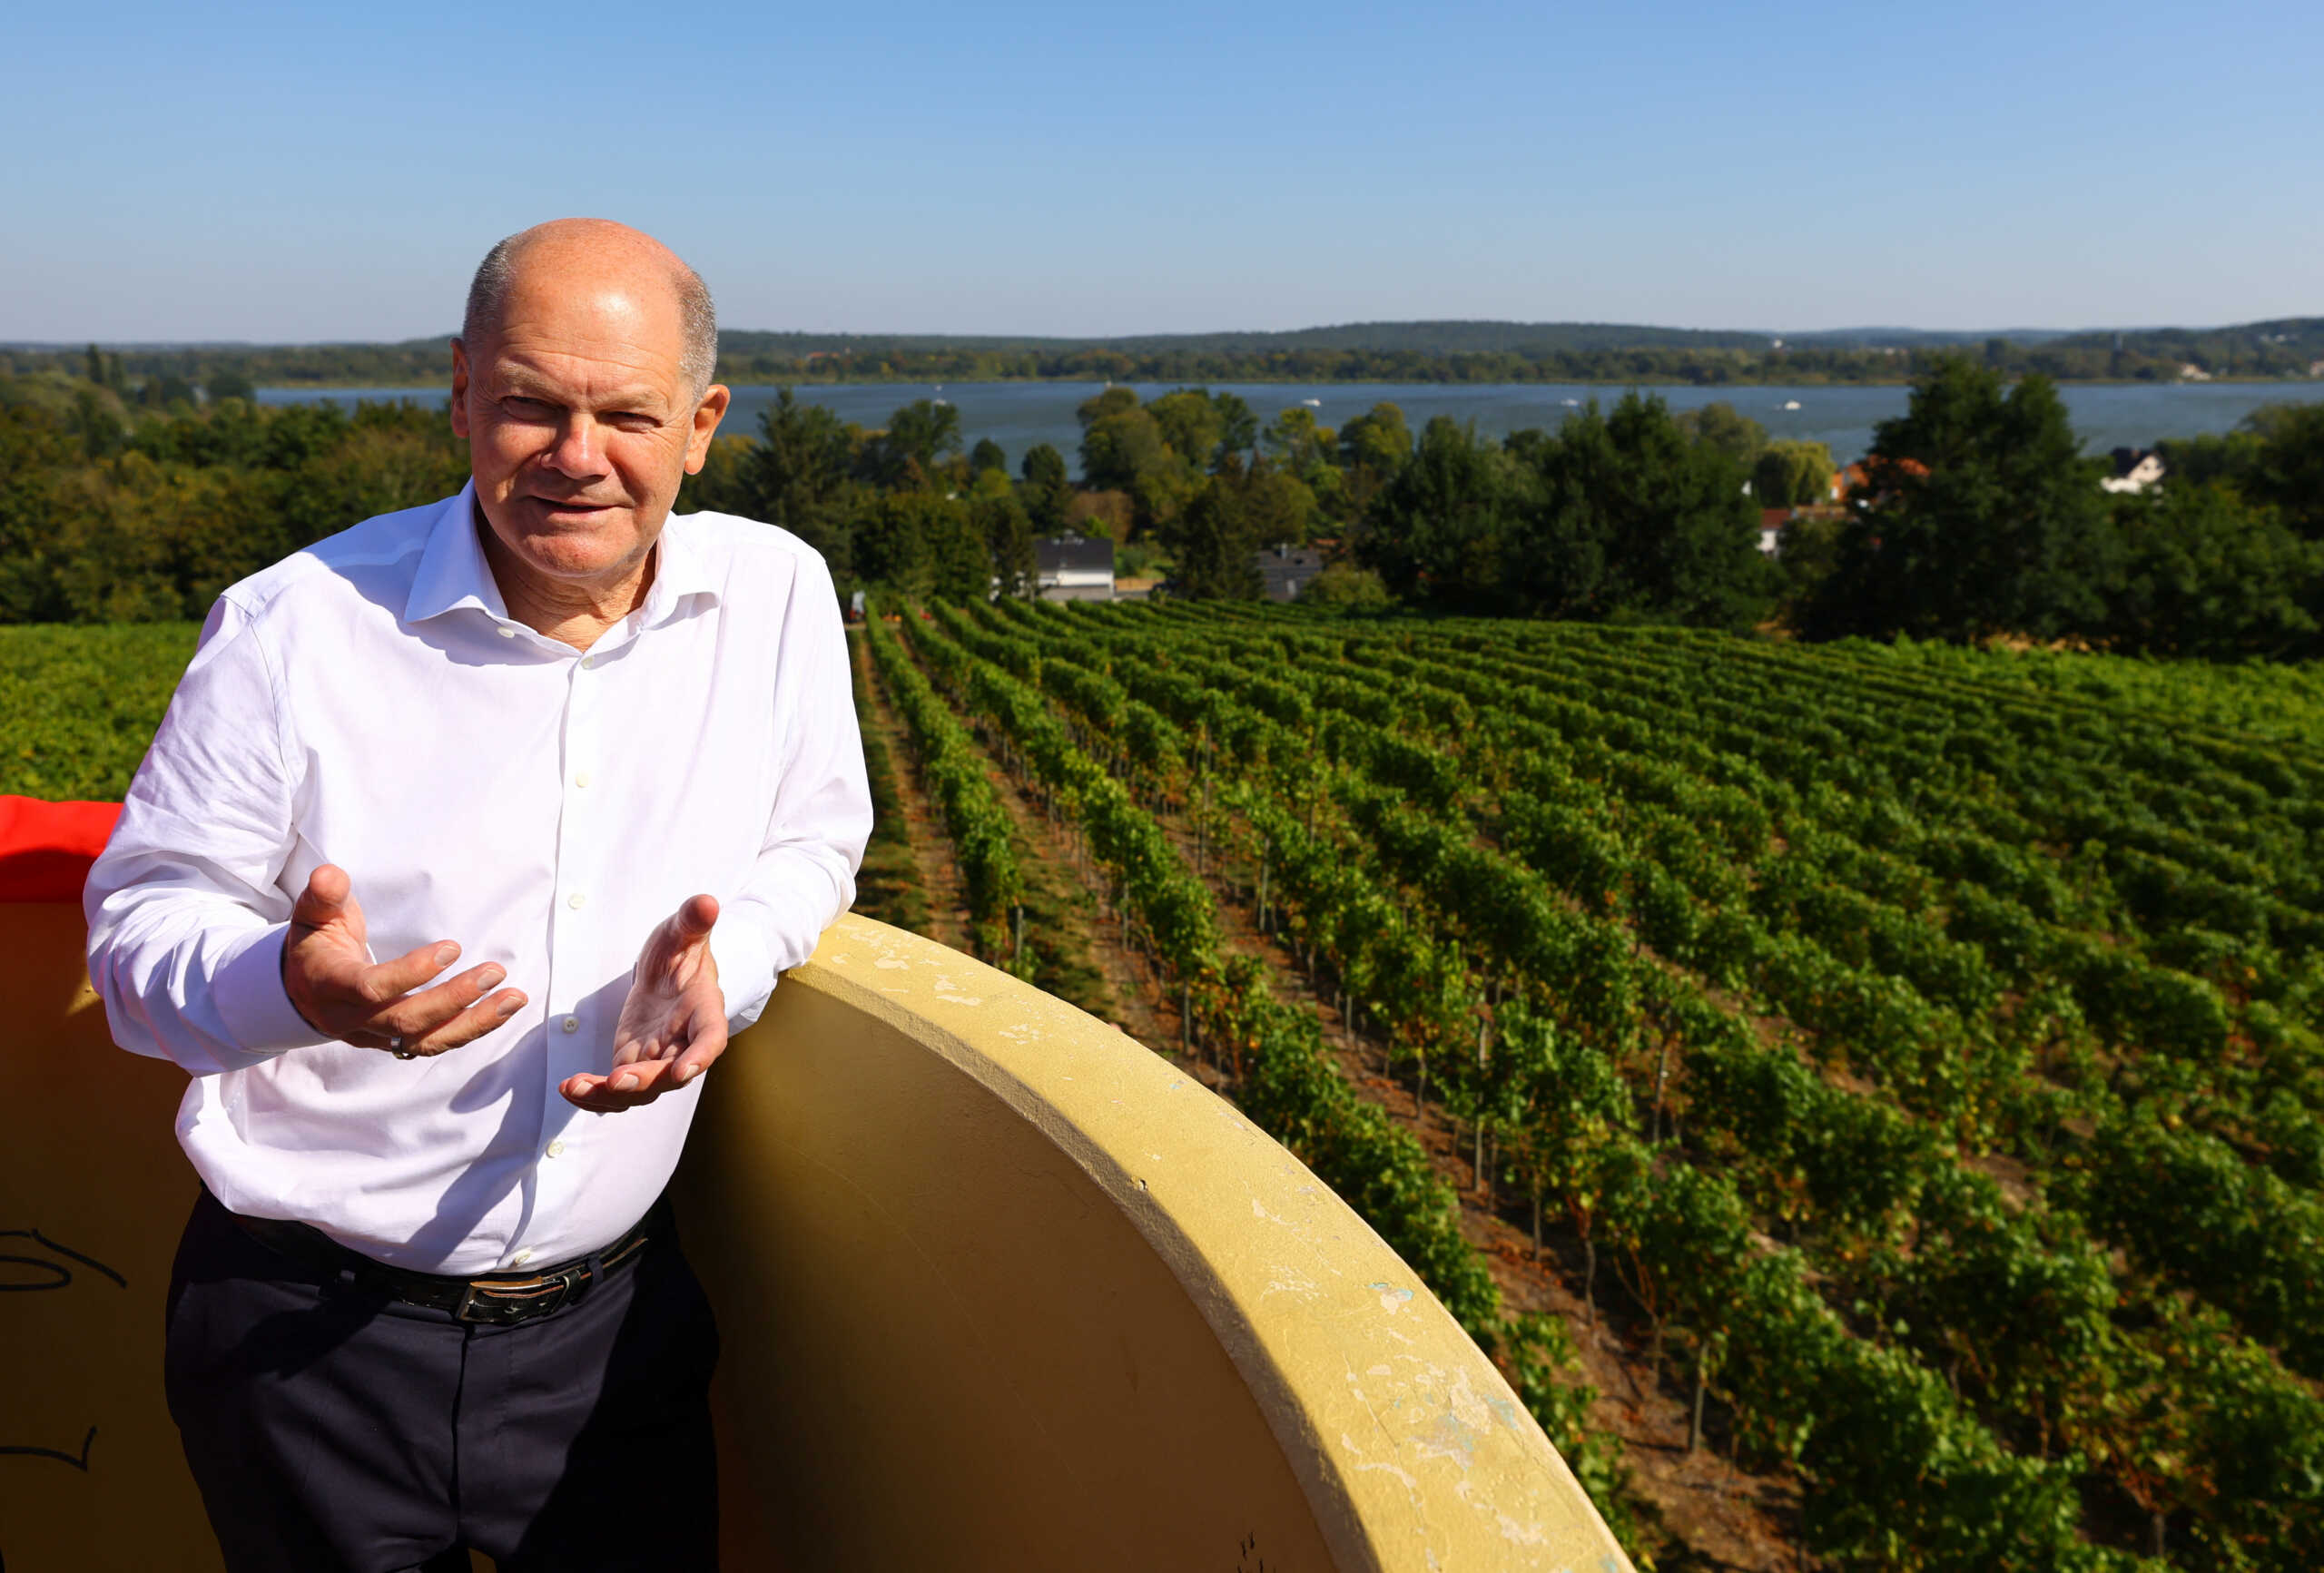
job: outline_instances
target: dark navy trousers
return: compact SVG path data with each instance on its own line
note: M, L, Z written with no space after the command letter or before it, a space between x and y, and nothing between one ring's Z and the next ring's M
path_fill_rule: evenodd
M705 1296L668 1230L576 1304L516 1326L487 1327L336 1284L254 1240L205 1191L180 1243L169 1299L165 1377L168 1402L231 1573L465 1573L469 1548L489 1555L505 1573L631 1569L715 1570L717 1487L707 1388L717 1353L717 1331Z

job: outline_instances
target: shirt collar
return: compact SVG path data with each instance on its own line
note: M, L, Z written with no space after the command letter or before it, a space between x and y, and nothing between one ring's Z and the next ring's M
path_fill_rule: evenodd
M654 581L649 587L641 619L642 625L655 625L680 614L688 596L702 595L716 601L719 591L701 548L694 516L667 515L659 536Z
M457 495L441 506L420 559L408 599L404 620L413 624L464 606L480 609L497 621L507 620L506 604L483 555L475 527L474 482L472 477Z
M478 609L501 623L508 619L506 603L478 543L473 478L442 506L424 548L407 602L404 622L415 623L464 607ZM718 589L698 546L693 516L668 515L658 540L654 578L642 609L641 625L655 625L679 614L687 596L699 595L716 600Z

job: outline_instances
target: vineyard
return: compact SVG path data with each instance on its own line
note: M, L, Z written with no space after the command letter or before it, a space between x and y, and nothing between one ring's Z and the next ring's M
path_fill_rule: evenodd
M1905 647L1805 646L1683 631L1508 622L1332 620L1275 608L1006 605L902 609L861 631L858 694L880 816L861 902L1113 1018L1198 1070L1356 1206L1499 1359L1627 1541L1664 1546L1640 1461L1595 1425L1576 1350L1616 1346L1682 1421L1684 1448L1785 1484L1786 1567L2309 1569L2324 1565L2324 761L2300 723L2318 703L2301 674ZM0 630L0 791L117 797L191 644L191 629ZM1512 1308L1481 1215L1561 1286L1565 1315Z
M1177 1020L1177 1047L1360 1208L1487 1347L1496 1347L1616 1519L1625 1516L1620 1460L1582 1444L1575 1390L1556 1379L1571 1334L1509 1313L1459 1224L1459 1190L1482 1198L1578 1275L1584 1329L1618 1318L1691 1411L1690 1438L1797 1480L1798 1548L1835 1565L1979 1568L2324 1566L2324 1092L2316 1033L2324 892L2312 850L2324 814L2324 755L2206 719L2159 679L2112 701L1985 661L1563 624L1336 623L1260 609L1008 606L929 609L868 629L871 664L896 706L957 856L972 944L1004 965L1019 957L1028 852L995 783L1022 786ZM1453 1131L1465 1161L1447 1167L1346 1074L1327 1021L1384 1047L1426 1125ZM1330 1008L1296 1008L1254 947L1227 939L1231 912L1248 913Z

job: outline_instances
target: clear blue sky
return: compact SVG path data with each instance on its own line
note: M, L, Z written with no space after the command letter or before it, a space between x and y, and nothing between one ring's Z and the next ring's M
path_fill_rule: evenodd
M1937 327L2210 324L2324 311L2324 4L2004 4L1320 5L429 5L192 6L37 2L13 9L0 84L0 339L389 339L449 330L475 261L502 233L566 212L618 217L665 238L711 280L728 327L1077 334L1293 327L1361 320L1467 317L1788 329L1896 323Z

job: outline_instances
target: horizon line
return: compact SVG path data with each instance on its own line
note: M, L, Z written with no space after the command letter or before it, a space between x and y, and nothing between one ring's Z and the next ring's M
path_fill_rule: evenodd
M2220 332L2274 324L2324 320L2318 316L2283 316L2211 324L2169 322L2137 325L2116 323L2063 328L2025 325L1999 328L1944 329L1896 324L1868 324L1815 329L1703 328L1669 324L1575 319L1456 318L1368 319L1285 329L1226 328L1088 334L939 330L771 328L721 326L719 332L825 339L993 340L1067 346L1098 346L1129 340L1191 339L1228 337L1274 338L1354 329L1466 326L1524 329L1633 329L1655 332L1745 335L1773 339L1884 334L2009 339L2021 336L2068 337L2103 332ZM0 339L0 349L33 352L70 351L94 344L102 349L248 350L404 346L446 341L458 338L458 331L397 338L340 337L308 339Z

